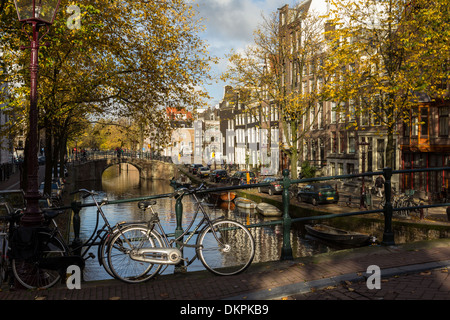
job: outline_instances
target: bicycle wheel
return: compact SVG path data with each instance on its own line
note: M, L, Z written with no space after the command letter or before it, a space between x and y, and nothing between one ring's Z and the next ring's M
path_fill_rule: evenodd
M198 244L197 254L200 260L209 271L218 275L232 275L237 274L245 270L251 263L255 254L255 246L253 237L247 228L235 221L227 220L221 220L216 222L204 229L197 239L197 246Z
M109 266L108 259L108 252L111 241L113 237L118 231L119 229L123 229L124 227L120 225L113 228L111 233L107 232L103 235L99 246L98 257L99 263L111 277L115 277ZM132 225L128 224L126 227L130 227Z
M157 274L163 265L133 259L130 253L139 249L144 249L160 247L164 247L162 243L161 238L157 232L151 231L146 227L142 226L133 226L122 229L114 235L110 242L108 250L108 262L110 270L117 279L129 283L140 283L148 280Z
M42 289L49 288L56 284L61 279L58 270L49 269L41 267L38 259L21 260L13 259L12 262L12 270L15 277L20 284L26 288L33 289ZM45 258L67 256L68 254L65 246L61 240L46 232L39 232L38 235L39 247L38 247L40 258Z
M3 284L3 282L7 279L8 269L7 249L8 245L7 234L5 233L0 233L0 289Z

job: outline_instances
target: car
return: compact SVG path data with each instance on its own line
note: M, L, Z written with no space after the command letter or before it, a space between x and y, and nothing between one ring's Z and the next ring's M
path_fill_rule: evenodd
M211 170L207 167L200 167L197 171L197 173L198 177L203 178L209 177L210 171Z
M217 169L213 171L212 172L210 175L210 181L215 182L221 182L223 181L225 182L229 179L227 171L223 169Z
M10 204L14 210L22 210L26 208L25 194L23 190L19 189L15 190L4 190L0 191L0 202L6 202Z
M189 172L194 173L192 174L197 174L198 169L204 166L201 164L192 164L190 168L189 167Z
M339 194L337 190L333 186L329 184L317 183L312 183L314 184L309 184L299 190L297 196L299 201L309 202L313 204L314 206L320 203L337 203L339 200Z
M56 182L52 182L51 187L51 198L54 199L58 199L58 200L62 198L62 188L61 190ZM40 193L42 197L44 194L44 188L45 182L40 183L39 192Z
M240 185L247 184L247 179L250 184L255 183L256 183L256 177L254 172L248 171L236 171L229 179L229 183L232 185Z
M270 195L278 194L282 194L283 188L280 182L280 180L275 177L267 177L260 181L260 183L270 183L270 185L261 187L258 188L258 192L263 193L261 192L266 192Z

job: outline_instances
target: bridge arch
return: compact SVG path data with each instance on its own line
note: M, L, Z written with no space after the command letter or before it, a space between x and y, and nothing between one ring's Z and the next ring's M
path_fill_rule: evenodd
M109 159L98 159L76 164L73 165L74 175L77 181L90 181L95 180L100 181L103 173L107 168L120 163L127 163L137 168L141 179L154 180L169 180L173 177L178 178L179 172L175 164L164 162L157 160L153 160L130 158L124 158L120 159L114 158Z

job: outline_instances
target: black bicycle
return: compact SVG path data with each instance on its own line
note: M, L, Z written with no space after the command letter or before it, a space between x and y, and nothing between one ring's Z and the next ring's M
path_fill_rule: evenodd
M156 201L138 203L141 209L151 209L151 216L146 226L133 226L122 229L112 238L109 244L108 262L111 270L118 279L130 283L137 283L146 281L158 274L163 266L179 264L185 262L188 267L197 257L202 263L206 269L217 275L233 275L244 271L252 262L255 252L254 238L246 227L236 221L219 218L212 221L209 217L196 194L203 186L196 189L180 188L173 195L177 198L191 194L198 206L190 224L182 234L169 240L169 236L162 227L157 213L152 208ZM185 246L195 248L196 253L190 260L183 257L182 250ZM192 227L199 212L203 213L202 218L193 229ZM197 234L196 241L190 245L189 241Z
M82 270L87 259L96 257L88 251L94 246L98 246L97 255L99 264L113 277L114 276L109 267L107 261L107 256L109 241L120 229L131 224L139 224L139 222L110 224L107 219L101 207L108 202L104 200L99 203L95 197L97 193L85 189L80 189L72 194L81 192L83 198L91 197L97 208L97 214L96 225L89 238L85 241L77 245L68 245L61 234L55 221L55 218L65 211L57 210L48 210L44 211L44 227L27 230L18 228L14 232L19 241L15 241L17 244L25 242L24 238L33 238L33 242L38 245L30 250L34 251L26 256L17 254L23 250L16 248L13 251L12 269L15 277L20 284L27 288L33 289L38 288L42 289L51 287L65 277L67 267L71 265L78 265ZM100 216L104 223L100 229L99 227ZM27 235L19 233L27 231L32 233Z

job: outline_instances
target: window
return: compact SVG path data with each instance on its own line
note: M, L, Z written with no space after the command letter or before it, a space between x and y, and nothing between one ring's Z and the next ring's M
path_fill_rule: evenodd
M354 133L350 133L349 137L348 138L348 145L349 149L348 152L351 153L355 153L356 144L355 140L355 136Z
M426 107L422 108L421 109L421 117L420 132L422 136L428 136L428 122L429 124L428 115L428 108Z
M331 123L336 123L336 103L334 102L332 102L331 107Z
M339 153L345 153L346 144L345 143L345 135L342 131L339 136Z
M438 109L439 121L439 136L448 136L449 132L449 127L448 123L449 117L449 107L445 106L447 107L441 107Z
M331 150L332 153L336 153L337 151L337 136L336 132L332 132Z
M419 121L418 120L418 116L417 111L413 111L411 119L411 136L418 136L418 130L419 126L418 125Z
M385 165L385 143L384 139L377 139L377 165L378 169L383 169Z

